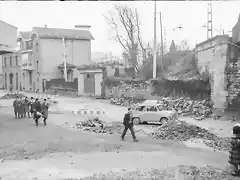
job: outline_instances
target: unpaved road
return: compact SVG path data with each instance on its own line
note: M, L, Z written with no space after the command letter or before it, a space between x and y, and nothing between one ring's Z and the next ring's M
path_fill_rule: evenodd
M119 135L106 136L102 135L97 136L93 134L88 134L65 126L64 122L77 122L83 118L68 112L64 112L64 114L50 114L47 128L42 125L36 128L32 119L25 119L17 120L13 119L12 106L12 102L0 100L0 104L4 103L6 107L0 107L0 160L0 177L5 180L18 179L51 179L78 178L90 175L97 172L118 171L122 169L133 170L137 168L141 169L150 168L160 168L168 166L185 165L203 166L207 165L211 165L215 167L225 168L227 164L228 155L224 153L205 150L197 148L188 148L182 144L170 141L154 140L149 137L143 136L137 133L139 143L133 143L129 134L124 142L120 141ZM64 104L68 106L72 103L81 104L78 102L94 102L95 106L99 106L95 100L77 99L70 102L63 98L64 103L60 103L60 107ZM113 119L113 112L108 118ZM106 104L107 109L112 106ZM115 112L121 112L116 108ZM112 107L112 112L115 107Z

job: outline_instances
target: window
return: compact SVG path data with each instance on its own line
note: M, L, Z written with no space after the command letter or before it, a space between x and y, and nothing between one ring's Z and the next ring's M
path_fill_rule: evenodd
M144 106L140 106L135 109L138 111L143 111Z
M32 72L29 72L29 82L31 86L32 84Z
M32 49L32 43L33 45L32 41L26 41L26 50L28 50Z
M16 66L20 65L18 63L18 56L15 57L16 61Z
M156 112L157 110L157 108L155 106L151 106L149 110L149 111Z
M4 65L6 68L7 64L7 58L5 56L4 61Z
M36 41L36 52L38 52L38 43Z
M12 57L10 55L10 68L12 65Z

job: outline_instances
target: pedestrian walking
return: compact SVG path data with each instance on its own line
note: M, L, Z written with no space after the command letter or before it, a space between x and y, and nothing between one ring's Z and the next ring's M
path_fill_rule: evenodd
M15 115L15 119L18 119L19 117L19 111L20 101L18 96L17 96L13 103L14 113Z
M34 107L35 105L34 110L34 118L36 126L38 126L38 121L41 116L42 116L41 111L42 111L41 108L41 104L38 99L38 98L35 100Z
M44 102L42 104L42 112L44 125L46 126L46 121L48 117L48 114L49 104L48 104L46 99L44 99Z
M24 102L23 96L20 100L19 109L20 118L24 118L24 105L25 107Z
M131 109L132 108L128 108L128 113L125 114L123 121L123 123L125 127L121 137L123 141L124 139L124 138L129 128L130 132L131 130L132 137L134 142L138 142L138 140L136 138L135 133L133 127L133 115Z
M25 97L24 102L24 115L25 119L26 117L30 118L30 102L27 97Z

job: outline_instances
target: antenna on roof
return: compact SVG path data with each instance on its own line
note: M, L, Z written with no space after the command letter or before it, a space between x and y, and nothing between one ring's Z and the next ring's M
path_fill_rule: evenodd
M88 30L92 27L89 25L75 25L75 28L78 29Z

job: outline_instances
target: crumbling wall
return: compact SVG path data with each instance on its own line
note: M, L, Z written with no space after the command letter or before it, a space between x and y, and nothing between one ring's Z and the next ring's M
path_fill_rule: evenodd
M238 48L233 45L231 46L230 47L230 60L227 65L227 82L228 94L227 98L228 108L239 108L240 102L239 103L240 89L240 49Z
M213 51L212 60L210 68L210 72L212 80L211 89L211 97L213 104L214 102L214 107L218 109L223 109L227 107L226 102L227 102L226 98L228 94L226 86L227 82L226 75L226 67L228 60L228 47L227 43L223 43L225 44L220 44L215 47Z

